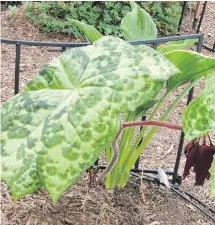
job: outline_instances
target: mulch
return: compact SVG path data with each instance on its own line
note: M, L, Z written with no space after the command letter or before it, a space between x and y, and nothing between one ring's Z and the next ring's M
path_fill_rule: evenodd
M215 40L215 2L213 1L208 1L201 25L200 30L199 32L204 33L204 43L207 47L212 48ZM198 25L200 21L200 17L195 27L193 29L193 24L195 11L197 3L197 2L192 1L188 1L183 20L180 32L180 34L192 34L196 33ZM202 10L204 1L202 1L201 6L201 12ZM206 53L207 55L207 51L203 50L204 54Z

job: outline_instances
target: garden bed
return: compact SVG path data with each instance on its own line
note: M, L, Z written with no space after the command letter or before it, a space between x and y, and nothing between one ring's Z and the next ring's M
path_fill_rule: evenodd
M98 186L88 187L87 176L74 185L59 199L56 205L53 205L46 191L42 189L37 194L24 196L21 200L14 203L8 193L6 185L2 184L2 223L5 225L43 224L52 225L85 225L83 224L93 225L97 224L102 225L122 225L126 224L145 225L181 225L185 224L194 225L198 224L205 225L212 225L212 223L193 206L189 204L180 197L172 192L168 192L165 188L156 186L156 184L145 182L141 184L139 180L132 180L124 189L111 191L107 191L104 187Z
M46 192L42 190L35 195L29 195L14 203L12 201L4 184L2 184L2 214L3 224L108 224L187 224L213 224L205 217L199 211L179 197L174 194L156 186L151 183L144 183L141 187L146 187L144 193L146 195L140 194L140 181L132 180L126 189L109 192L102 187L97 186L88 188L86 176L76 185L74 185L64 194L56 205L52 204ZM160 129L155 136L152 143L148 146L143 157L141 157L141 167L154 168L160 167L173 169L176 156L180 133L179 132L165 129ZM41 34L38 28L34 26L26 19L22 8L19 8L16 17L11 19L8 11L2 12L2 37L14 39L65 42L77 42L82 40L74 40L73 38L60 35L49 35ZM21 65L20 74L21 78L20 85L21 87L37 73L42 65L59 55L59 51L53 53L53 49L45 47L23 47L21 51ZM15 50L13 46L7 45L2 45L2 93L1 100L4 102L13 95ZM202 187L194 187L194 174L182 183L182 188L190 191L197 196L209 206L215 209L215 202L209 198L209 181ZM185 106L187 99L183 99L174 112L169 118L169 122L180 123L182 110ZM203 82L195 88L195 94L201 90ZM181 173L186 158L183 155L181 164L180 173Z

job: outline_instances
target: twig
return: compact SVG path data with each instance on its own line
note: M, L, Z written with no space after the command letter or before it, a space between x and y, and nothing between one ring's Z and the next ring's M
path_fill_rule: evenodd
M88 186L86 186L87 188L87 192L84 200L82 204L81 209L83 209L88 198Z
M169 149L162 157L163 158L167 155L173 150L174 146L174 144L172 145L171 146Z

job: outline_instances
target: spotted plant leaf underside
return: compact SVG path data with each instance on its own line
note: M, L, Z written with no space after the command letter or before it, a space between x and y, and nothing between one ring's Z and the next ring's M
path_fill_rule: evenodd
M183 126L183 130L186 138L191 140L195 138L197 138L210 132L211 132L215 131L215 73L206 76L206 86L205 88L199 95L196 99L192 101L184 111L183 114L182 122Z
M120 127L119 118L120 112L133 111L138 107L146 105L152 101L167 79L172 75L179 73L178 69L159 53L147 46L134 47L118 38L103 37L90 46L74 49L66 52L43 67L40 72L25 88L24 92L15 96L2 106L2 179L8 184L14 198L17 199L26 194L32 193L43 185L51 196L53 201L57 200L62 193L78 180L83 173L95 162L103 148L110 145Z

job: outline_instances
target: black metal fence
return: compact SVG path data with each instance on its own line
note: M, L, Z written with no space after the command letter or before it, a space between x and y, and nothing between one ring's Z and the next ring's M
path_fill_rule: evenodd
M91 44L89 43L67 43L45 42L34 41L14 40L2 38L0 40L2 44L10 44L16 46L15 69L15 75L14 94L18 94L19 90L20 69L21 49L22 46L28 46L61 47L63 52L68 48L73 48L86 46ZM172 185L171 190L172 190L190 202L214 221L215 221L215 218L210 214L215 212L213 209L209 208L202 202L193 196L189 193L185 192L181 192L178 187L181 182L181 177L178 173L179 166L182 152L184 140L184 134L182 131L180 139L174 168L172 170L168 170L164 169L167 174L172 176ZM155 50L159 44L164 43L171 41L184 40L189 39L193 39L197 38L198 40L196 47L196 51L200 53L202 49L204 35L201 33L196 34L179 36L166 37L148 40L138 41L134 41L128 42L133 45L137 45L146 44L151 45ZM131 172L137 172L157 174L159 170L155 169L149 169L139 168L139 158ZM194 88L192 88L189 92L187 100L187 105L192 99ZM106 167L98 164L99 162L97 160L97 164L101 169ZM141 118L144 120L146 117Z

